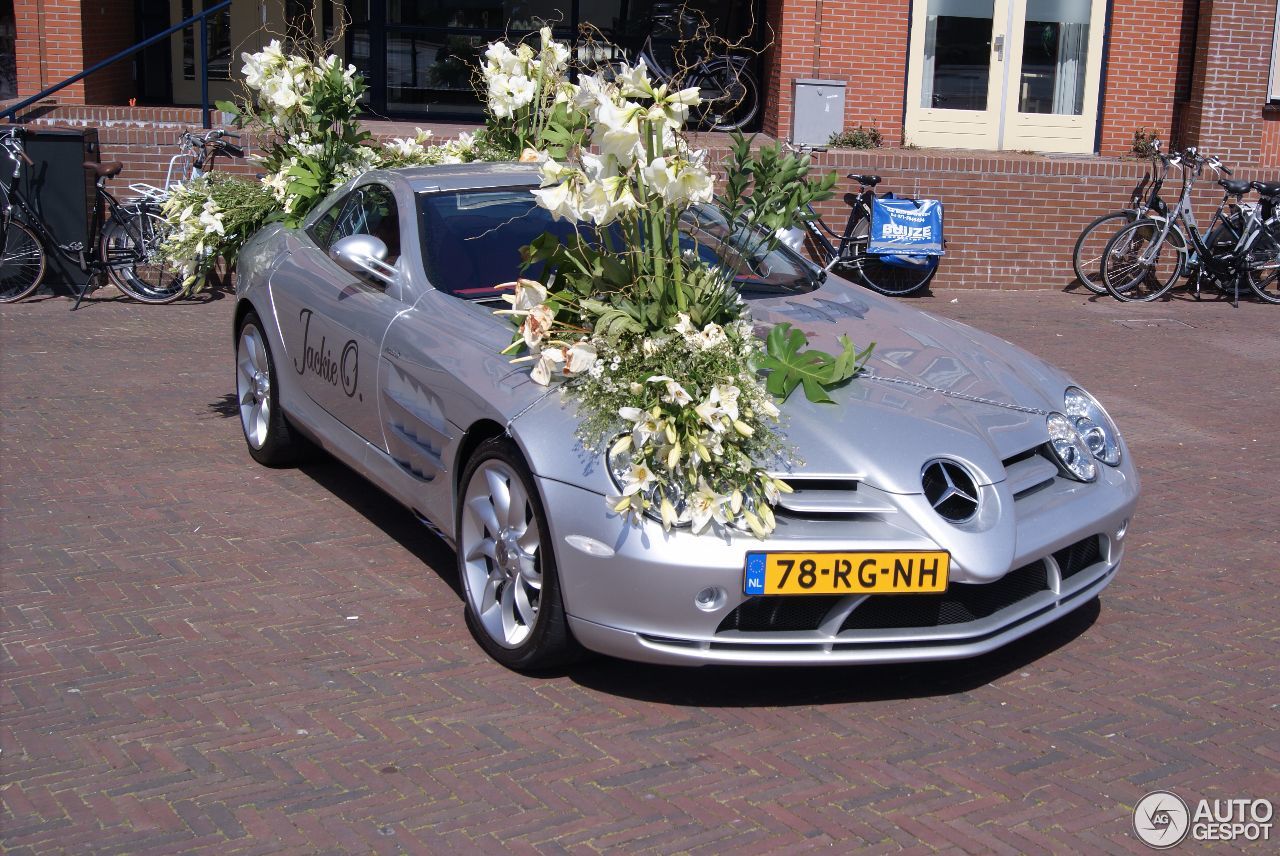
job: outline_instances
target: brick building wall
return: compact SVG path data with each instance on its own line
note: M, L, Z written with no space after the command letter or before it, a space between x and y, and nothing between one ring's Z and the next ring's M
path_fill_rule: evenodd
M1191 72L1190 57L1196 29L1198 0L1170 0L1154 4L1147 0L1114 0L1109 25L1109 43L1105 66L1105 90L1102 104L1100 154L1118 157L1130 151L1135 131L1142 129L1154 130L1167 145L1172 139L1179 96L1186 97L1189 82L1182 79Z
M845 104L845 127L873 126L882 132L885 146L900 146L903 141L903 101L906 85L906 61L910 0L767 0L766 17L772 26L773 48L766 54L765 93L767 108L764 130L772 135L787 137L791 130L794 80L815 78L847 81Z
M1203 130L1215 151L1224 150L1234 162L1280 165L1276 159L1262 161L1263 107L1275 8L1269 0L1113 0L1108 25L1108 44L1100 123L1100 155L1121 157L1130 151L1135 130L1155 130L1164 141L1196 144ZM766 133L788 137L792 119L792 88L797 78L830 78L847 80L845 126L874 125L883 133L886 147L902 145L911 0L767 0L766 15L772 26L773 46L765 56ZM1201 104L1212 104L1215 125L1203 126Z
M76 0L15 0L17 86L19 95L30 96L135 43L135 10L133 0L97 0L87 3ZM124 104L134 93L133 64L126 59L57 93L56 100L64 104Z
M1267 88L1276 12L1274 4L1260 0L1203 0L1201 12L1201 43L1198 48L1204 59L1198 63L1197 87L1192 90L1193 103L1199 104L1196 140L1201 149L1218 155L1228 162L1259 163L1274 167L1280 165L1280 159L1263 160L1265 138L1276 133L1264 126L1275 124L1275 118L1266 119Z

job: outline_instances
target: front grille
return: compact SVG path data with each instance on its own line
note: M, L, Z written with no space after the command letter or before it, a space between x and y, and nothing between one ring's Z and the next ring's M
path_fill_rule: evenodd
M1066 579L1101 561L1101 536L1095 535L1084 539L1054 553L1053 556L1059 567L1062 579Z
M906 594L871 595L849 615L841 627L841 631L850 630L930 627L963 623L986 617L1048 588L1044 561L1038 561L1011 571L999 580L984 584L953 584L947 592L928 595Z
M727 615L718 627L717 632L731 631L760 632L796 631L815 630L842 596L758 596L745 601Z

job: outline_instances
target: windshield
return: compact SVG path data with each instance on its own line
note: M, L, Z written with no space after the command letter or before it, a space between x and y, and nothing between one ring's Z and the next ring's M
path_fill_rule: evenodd
M420 195L421 226L426 274L435 288L469 300L491 300L521 274L520 249L548 230L563 239L574 232L573 224L553 220L550 213L538 206L528 187L425 193ZM809 291L820 282L820 271L784 245L764 253L761 234L741 227L731 232L722 214L711 205L693 207L681 217L682 247L697 252L707 263L720 265L734 271L734 279L746 299ZM530 270L523 275L537 276L540 271Z

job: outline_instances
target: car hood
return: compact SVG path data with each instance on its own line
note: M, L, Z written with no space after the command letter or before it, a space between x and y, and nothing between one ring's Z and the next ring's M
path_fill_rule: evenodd
M833 277L820 289L806 295L751 301L752 317L761 329L787 321L806 334L812 347L838 353L840 335L847 334L859 348L876 344L863 374L829 393L836 404L812 404L798 388L784 406L783 431L801 459L795 470L799 474L859 477L870 485L894 493L919 493L921 465L941 454L967 462L983 482L992 483L1004 479L1003 460L1046 442L1045 412L1061 409L1069 377L1018 347L960 323L936 317L896 301L866 292Z
M876 343L864 374L829 392L835 404L814 404L798 388L782 407L782 433L798 459L789 472L796 476L854 478L888 493L920 493L922 464L941 455L966 463L983 484L1005 479L1004 460L1047 442L1046 413L1063 407L1063 391L1072 382L1066 374L1008 342L960 323L930 315L902 302L870 293L833 276L821 288L804 295L750 300L751 313L761 335L773 324L789 322L809 336L810 346L837 352L839 335L847 334L858 347ZM614 489L597 456L579 446L572 450L545 442L545 438L573 436L578 422L570 401L530 382L526 371L508 368L504 384L509 408L520 414L513 427L536 473L606 493Z

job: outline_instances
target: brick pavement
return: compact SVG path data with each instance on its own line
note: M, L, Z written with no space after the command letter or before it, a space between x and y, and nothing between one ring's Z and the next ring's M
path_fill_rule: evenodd
M426 853L759 852L826 850L988 852L1143 852L1130 830L1130 806L1150 789L1167 786L1187 797L1279 796L1277 535L1280 308L1182 301L1137 307L1052 292L959 292L920 299L916 305L983 326L1067 367L1106 403L1126 433L1146 484L1123 573L1097 604L999 654L956 664L829 670L676 670L597 660L548 678L523 678L489 662L465 632L450 550L391 502L331 461L275 472L251 463L231 414L230 299L161 308L99 298L73 314L62 296L0 307L0 462L3 545L0 846L8 852Z

